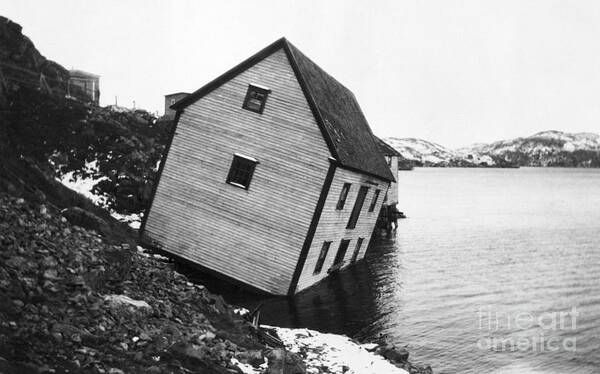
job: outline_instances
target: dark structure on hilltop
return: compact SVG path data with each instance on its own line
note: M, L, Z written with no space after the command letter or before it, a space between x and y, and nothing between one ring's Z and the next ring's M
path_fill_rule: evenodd
M163 118L168 119L174 119L176 112L174 109L171 109L171 106L175 104L178 101L189 95L189 93L183 92L176 92L178 93L174 93L166 95L165 96L165 103L164 114Z
M81 99L85 101L92 102L98 105L100 96L99 81L100 76L80 70L69 70L68 88L67 86L68 95Z

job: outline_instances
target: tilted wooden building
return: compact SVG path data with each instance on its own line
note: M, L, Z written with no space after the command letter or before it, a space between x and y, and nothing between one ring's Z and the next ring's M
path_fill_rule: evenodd
M144 216L140 233L141 242L191 261L222 276L276 295L292 295L322 279L329 273L364 257L384 196L394 178L362 112L353 94L286 40L282 38L175 104L176 126L165 153L150 207Z

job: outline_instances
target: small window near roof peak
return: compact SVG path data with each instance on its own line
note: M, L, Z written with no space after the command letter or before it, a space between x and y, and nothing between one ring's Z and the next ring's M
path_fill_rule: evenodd
M248 87L247 93L243 104L243 108L260 114L263 112L268 95L272 91L265 87L250 84Z

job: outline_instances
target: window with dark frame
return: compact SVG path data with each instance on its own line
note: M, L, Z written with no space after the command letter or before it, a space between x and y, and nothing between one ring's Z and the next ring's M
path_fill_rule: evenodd
M341 192L336 206L336 210L342 210L344 207L351 185L350 183L344 183L343 187Z
M365 198L368 192L369 187L365 186L361 186L359 191L349 220L346 229L353 229L355 228L363 206Z
M256 165L258 162L254 159L235 154L234 155L232 162L227 178L226 183L230 184L234 186L248 190Z
M369 212L373 212L374 211L380 194L380 190L375 190L371 203L369 207Z
M313 275L319 274L322 270L323 265L325 260L330 246L332 242L330 241L325 241L321 249L315 268L313 272Z
M357 241L351 260L351 263L355 263L358 257L364 238L358 238Z
M341 241L333 263L332 268L342 265L344 261L345 256L351 240L349 239L343 239Z
M266 88L257 86L250 84L247 91L242 108L261 114L262 114L266 103L267 98L270 92L270 90Z

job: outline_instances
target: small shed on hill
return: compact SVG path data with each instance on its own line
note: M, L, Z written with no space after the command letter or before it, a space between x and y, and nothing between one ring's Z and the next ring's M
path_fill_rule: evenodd
M175 117L176 111L173 109L171 109L171 106L175 104L178 101L189 95L189 93L185 92L176 92L178 93L174 93L166 95L165 96L165 100L164 117L173 119Z
M385 195L394 178L362 111L352 92L324 71L283 37L172 106L176 113L175 125L162 162L151 205L145 215L140 232L141 242L193 262L211 272L271 294L291 295L317 282L333 272L363 258L371 237Z
M95 103L97 106L99 103L100 92L99 85L99 80L100 76L80 70L69 70L69 76L67 90L68 95L76 97L83 100Z

